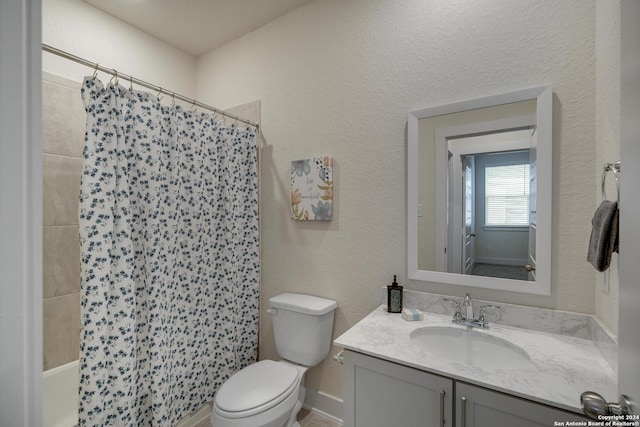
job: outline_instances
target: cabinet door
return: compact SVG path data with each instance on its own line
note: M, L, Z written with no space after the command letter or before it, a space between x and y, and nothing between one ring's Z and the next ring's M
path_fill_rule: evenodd
M345 389L343 417L345 427L389 427L393 426L412 427L453 427L452 413L453 381L449 379L397 364L357 353L345 351Z
M456 427L486 427L507 426L530 427L548 427L569 421L587 421L587 419L575 413L565 411L511 396L462 383L456 381Z

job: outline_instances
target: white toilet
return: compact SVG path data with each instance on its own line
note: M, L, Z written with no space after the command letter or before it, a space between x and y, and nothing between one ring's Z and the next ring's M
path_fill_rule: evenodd
M263 360L248 366L233 375L224 383L215 396L211 418L212 427L299 427L296 417L303 404L305 393L303 381L306 370L322 361L329 354L334 315L337 303L331 300L302 294L284 293L270 299L270 303L276 347L283 360L277 362L270 360Z

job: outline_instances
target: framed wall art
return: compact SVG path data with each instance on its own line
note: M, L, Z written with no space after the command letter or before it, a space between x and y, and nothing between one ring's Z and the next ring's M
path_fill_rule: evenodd
M291 216L293 220L315 220L328 221L332 220L333 208L333 179L332 175L333 159L328 156L291 161Z

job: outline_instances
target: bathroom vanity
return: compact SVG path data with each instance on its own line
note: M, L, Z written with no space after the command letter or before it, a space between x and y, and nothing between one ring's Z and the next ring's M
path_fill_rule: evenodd
M387 313L383 307L379 307L336 340L335 344L344 348L345 385L343 417L345 427L432 426L482 427L497 426L552 426L569 421L587 421L581 414L580 395L583 391L594 388L605 392L605 397L616 397L616 374L594 341L570 336L508 326L503 324L491 324L488 330L451 324L451 316L424 312L424 320L408 322L396 314Z

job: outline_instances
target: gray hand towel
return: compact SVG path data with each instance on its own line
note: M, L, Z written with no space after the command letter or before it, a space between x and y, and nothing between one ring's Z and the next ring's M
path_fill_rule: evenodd
M597 271L602 272L609 268L613 251L618 251L618 206L617 202L605 200L600 205L596 211L592 220L592 229L590 237L587 259L594 267Z

